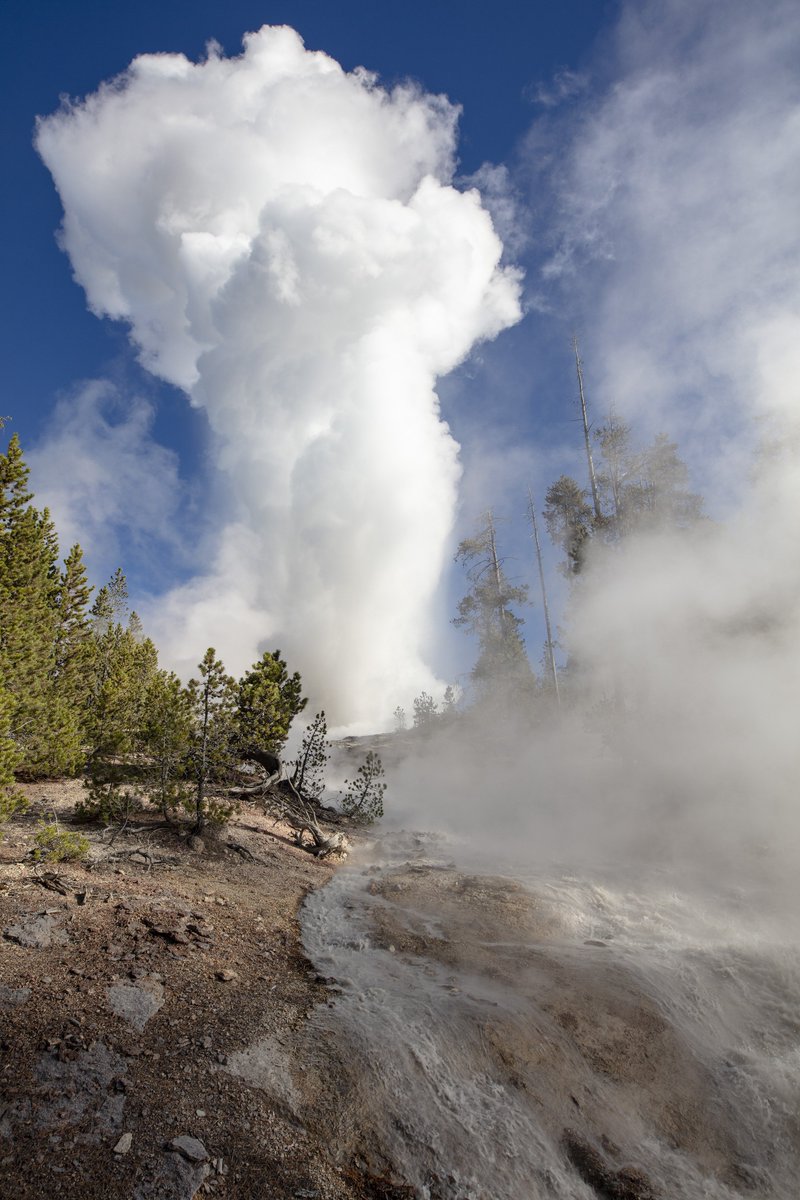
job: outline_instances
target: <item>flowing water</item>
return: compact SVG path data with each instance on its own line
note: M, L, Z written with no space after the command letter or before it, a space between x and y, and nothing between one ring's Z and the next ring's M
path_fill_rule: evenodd
M315 1035L340 1045L349 1083L339 1086L336 1136L344 1143L379 1146L380 1160L424 1197L446 1200L590 1200L599 1196L620 1200L795 1200L800 1194L800 953L780 922L764 915L770 908L763 885L742 886L712 899L696 887L677 887L674 877L655 873L620 880L620 872L573 876L562 870L531 873L518 865L491 870L454 845L430 836L395 834L374 845L363 862L342 869L328 886L308 897L303 918L304 945L317 970L334 981L331 1005L314 1015Z

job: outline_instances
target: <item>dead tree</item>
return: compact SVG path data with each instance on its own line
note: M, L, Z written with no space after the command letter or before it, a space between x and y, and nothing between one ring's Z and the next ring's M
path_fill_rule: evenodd
M538 566L546 630L546 643L548 660L557 704L560 708L560 697L558 679L556 666L546 585L534 503L532 491L528 488L529 513Z
M264 772L264 777L257 784L242 788L231 789L231 794L237 797L260 801L266 810L292 827L297 845L317 857L337 856L343 857L347 854L349 842L346 836L340 832L325 834L319 823L316 804L296 788L284 764L278 756L270 752L253 748L242 754L243 760L257 763Z
M591 447L590 432L585 395L581 360L579 354L577 335L573 334L573 342L581 412L589 477L595 517L599 527L602 523L603 517L601 508Z

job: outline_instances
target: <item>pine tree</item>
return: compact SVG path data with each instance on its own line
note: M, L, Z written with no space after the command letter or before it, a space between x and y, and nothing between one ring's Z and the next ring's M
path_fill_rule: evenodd
M235 762L235 750L237 685L231 676L227 675L213 648L209 648L199 666L200 678L190 681L188 691L193 720L189 756L190 775L194 784L193 812L195 820L194 831L200 833L208 820L223 820L232 810L232 806L221 804L209 805L207 792L210 785L225 780Z
M572 478L563 475L548 489L545 499L544 519L553 542L563 548L567 562L560 568L567 577L577 576L583 568L587 550L596 526L592 508L589 504L587 492Z
M353 781L344 780L345 791L340 795L340 804L344 813L354 820L367 824L381 818L384 813L383 799L387 786L384 780L384 769L379 756L373 752L368 752L364 762L359 768Z
M315 717L304 733L299 754L294 766L292 782L299 793L314 800L319 800L325 789L325 770L329 755L329 744L327 738L327 725L325 711L320 711Z
M484 695L494 696L532 693L535 683L520 632L523 621L513 610L512 606L528 603L528 587L510 584L498 553L493 513L489 511L476 535L460 542L455 559L465 564L472 589L458 604L458 616L452 621L456 626L464 627L477 636L480 647L478 659L472 671L472 677Z
M413 725L415 729L428 727L435 723L438 713L438 705L431 695L424 691L413 699Z
M602 465L597 480L604 507L604 534L607 540L617 540L629 532L639 490L637 482L641 467L641 456L632 451L630 426L621 420L612 406L607 421L594 433L602 458Z
M135 613L129 613L125 575L118 569L109 584L100 589L91 611L91 625L93 630L89 734L92 762L130 754L137 749L146 715L146 699L148 690L157 670L157 651L151 640L143 636L140 622Z
M147 689L142 744L147 759L146 780L149 787L151 801L159 806L167 819L178 804L186 803L188 795L184 781L187 769L187 756L190 748L192 731L192 702L189 693L174 673L160 670L152 678Z
M254 748L265 749L279 755L286 741L292 719L305 708L307 700L301 696L302 681L299 672L289 676L286 663L280 656L280 650L265 652L260 660L243 676L238 688L237 720L240 743L244 750Z
M11 440L6 455L0 455L0 675L11 702L10 728L20 755L18 770L32 776L46 772L53 732L49 693L54 667L56 615L54 602L59 580L57 538L47 510L39 512L30 503L32 497L28 489L28 472L16 434Z
M93 651L88 606L91 589L88 585L81 547L75 544L66 558L55 599L56 625L55 635L54 674L51 682L50 699L54 736L50 749L49 771L56 775L77 773L85 763L88 704L90 694Z
M660 433L642 455L640 524L646 527L686 529L702 518L703 501L701 496L688 490L689 471L679 455L677 444L670 441L666 434Z
M19 761L19 753L11 733L11 717L13 709L13 703L8 693L0 687L0 827L16 812L23 811L27 806L27 801L16 786L14 773Z

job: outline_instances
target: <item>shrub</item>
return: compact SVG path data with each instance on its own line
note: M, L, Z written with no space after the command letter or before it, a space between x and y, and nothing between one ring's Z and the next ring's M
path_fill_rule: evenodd
M92 822L99 821L106 825L117 824L125 824L137 810L140 804L140 799L138 795L114 781L102 782L97 779L89 779L84 784L86 797L78 802L75 809L75 819L84 822Z
M50 822L40 821L37 826L37 831L34 837L35 848L32 855L35 861L59 862L84 859L89 855L90 844L87 838L80 834L60 829L56 821Z

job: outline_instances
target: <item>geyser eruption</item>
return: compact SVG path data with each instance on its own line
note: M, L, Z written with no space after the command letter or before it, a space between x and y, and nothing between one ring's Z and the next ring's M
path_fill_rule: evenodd
M146 369L184 390L209 415L219 512L211 568L160 601L153 631L174 663L189 670L212 638L233 670L242 668L267 643L279 643L337 723L374 719L434 680L423 660L430 604L442 570L459 477L458 448L439 412L435 380L463 360L477 340L493 337L520 318L517 273L500 265L502 247L478 195L452 187L457 108L408 84L386 91L363 69L348 74L326 54L308 52L293 29L266 27L246 36L241 57L225 59L212 47L205 62L193 64L180 54L141 55L120 78L39 123L37 147L54 178L64 206L62 242L94 313L126 321Z

